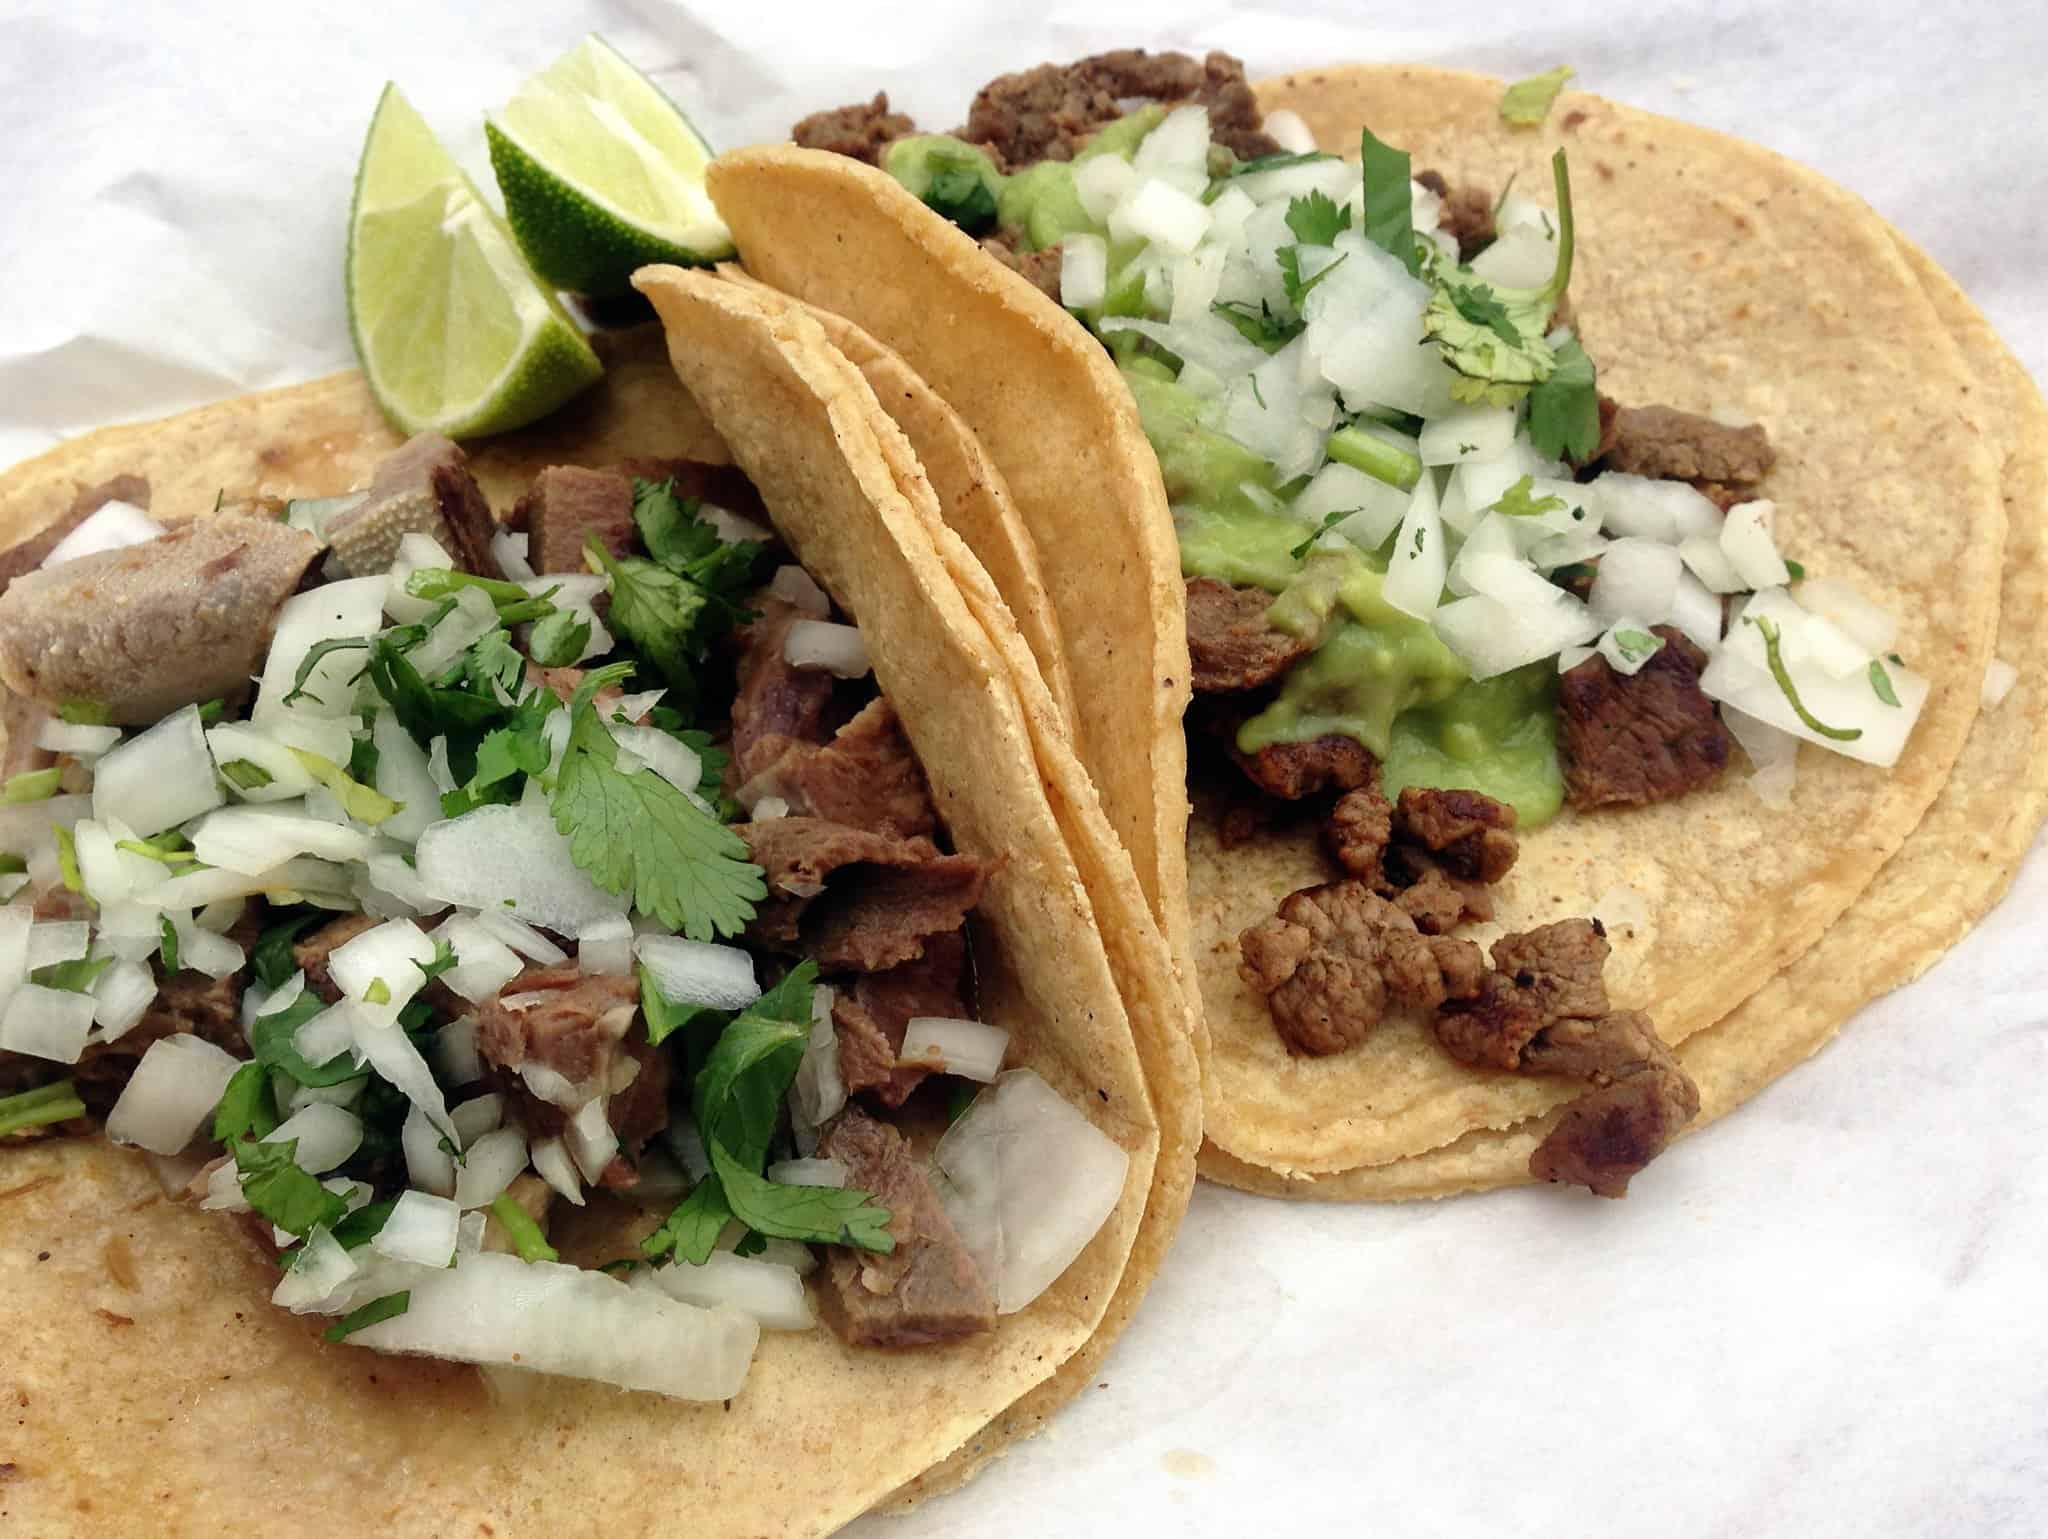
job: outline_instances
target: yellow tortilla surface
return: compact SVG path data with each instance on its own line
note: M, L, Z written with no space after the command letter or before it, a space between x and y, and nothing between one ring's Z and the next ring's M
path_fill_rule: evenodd
M1901 236L1894 237L1974 371L1973 421L2000 460L2008 525L1996 654L2018 670L2018 680L2000 706L1980 711L1951 777L1922 821L1867 889L1811 950L1723 1019L1680 1045L1677 1055L1700 1085L1703 1109L1691 1132L1727 1112L1828 1043L1855 1008L1919 976L2006 892L2048 812L2048 631L2038 620L2048 596L2048 407L2031 377L1949 276ZM1441 1149L1391 1164L1296 1181L1205 1149L1202 1174L1234 1186L1286 1198L1421 1199L1528 1180L1527 1158L1552 1124L1541 1119L1510 1130L1474 1130Z
M1006 660L951 583L892 481L873 394L812 327L791 329L756 311L714 316L718 347L691 351L704 411L677 386L659 333L628 338L602 403L537 435L479 446L474 462L501 505L541 465L653 454L719 459L727 436L785 534L862 622L879 680L895 700L957 845L996 862L976 932L983 1014L1013 1031L1013 1060L1034 1066L1131 1154L1125 1191L1104 1229L1048 1294L986 1336L938 1350L886 1352L848 1348L827 1330L765 1334L745 1392L727 1406L700 1406L565 1381L524 1379L494 1394L475 1370L319 1343L323 1320L294 1318L267 1302L277 1272L220 1219L165 1200L143 1160L97 1141L53 1141L0 1151L0 1297L6 1297L15 1434L6 1442L0 1528L39 1535L312 1532L409 1535L616 1534L674 1521L705 1535L826 1534L966 1443L1086 1346L1114 1302L1141 1234L1150 1266L1165 1236L1143 1229L1162 1139L1118 986L1095 927L1095 910L1044 794ZM74 487L126 469L150 476L162 517L210 509L215 490L334 491L362 481L394 441L353 376L336 378L89 436L0 477L0 541L22 537L62 511ZM1192 1140L1177 1133L1180 1189L1188 1182Z

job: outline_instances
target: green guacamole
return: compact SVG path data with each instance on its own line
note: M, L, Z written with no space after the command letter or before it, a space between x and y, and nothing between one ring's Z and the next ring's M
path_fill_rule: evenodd
M1391 800L1406 786L1473 789L1516 808L1520 827L1535 827L1550 820L1562 806L1564 786L1556 750L1555 706L1558 676L1552 662L1542 661L1484 681L1467 682L1438 704L1406 711L1394 724L1390 749L1383 761L1383 790Z

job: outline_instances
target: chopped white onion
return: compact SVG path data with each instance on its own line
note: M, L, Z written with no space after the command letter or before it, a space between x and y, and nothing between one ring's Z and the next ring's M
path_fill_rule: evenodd
M500 528L492 535L490 546L492 554L505 578L517 582L533 579L538 576L530 561L530 538L528 534Z
M624 912L624 901L598 887L571 857L567 839L558 832L544 802L486 806L431 826L418 841L415 866L423 886L446 903L474 909L502 909L532 924L570 935L604 915ZM564 719L567 713L555 713L549 720Z
M206 729L206 740L217 767L243 761L256 767L270 777L266 783L248 788L233 782L235 797L246 802L266 802L287 800L313 790L318 782L291 751L291 747L275 735L250 723L223 723Z
M407 659L424 679L431 681L440 677L474 643L498 628L497 612L494 600L479 588L464 586L454 591L452 608L407 655Z
M322 1104L348 1108L359 1100L368 1083L369 1076L365 1074L327 1086L293 1085L286 1099L288 1111L294 1115L309 1105ZM277 1076L281 1080L288 1080L288 1076Z
M856 626L809 620L792 622L786 635L783 658L793 667L826 670L841 678L859 678L871 672L871 665L864 642Z
M327 962L333 982L354 1005L357 1018L368 1025L394 1023L405 1004L425 985L424 967L436 958L436 944L410 919L394 919L361 933L334 949Z
M260 874L247 874L223 868L189 871L166 881L150 893L151 904L167 907L197 908L213 902L259 894L268 895L295 893L312 897L328 896L346 898L353 884L348 867L302 856Z
M30 930L27 954L27 965L30 971L57 963L85 958L90 946L91 926L84 921L36 921Z
M1282 108L1265 114L1263 124L1266 133L1275 140L1283 151L1296 154L1313 152L1317 146L1313 135L1300 115L1291 109Z
M381 610L397 623L410 624L424 621L437 607L435 602L413 596L405 590L411 574L418 570L448 570L458 565L453 556L428 534L409 531L400 538L395 558L386 575L361 580L381 584L384 590L380 597Z
M699 1129L687 1112L678 1111L671 1119L663 1134L664 1140L686 1174L693 1182L703 1180L712 1173L712 1166Z
M246 962L246 953L240 944L214 932L201 928L182 910L171 915L179 943L179 959L181 968L198 972L214 980L229 977L241 971Z
M1067 1269L1101 1227L1120 1199L1128 1170L1129 1155L1033 1071L1019 1069L1002 1074L947 1131L934 1152L934 1163L946 1178L941 1194L950 1217L994 1288L1000 1313L1011 1314L1028 1306Z
M1710 591L1691 571L1680 571L1670 611L1670 621L1704 651L1711 653L1718 647L1721 638L1723 605L1721 597Z
M355 1031L355 1049L361 1059L417 1106L436 1127L448 1132L446 1100L423 1057L398 1024L381 1025L358 1020Z
M324 1228L316 1228L310 1233L272 1295L272 1302L296 1313L307 1312L329 1298L358 1274L360 1268L348 1251Z
M1747 783L1765 805L1774 809L1782 809L1791 805L1791 792L1796 782L1796 763L1799 739L1735 707L1723 705L1722 718L1751 762L1753 772Z
M586 1102L572 1117L565 1130L564 1139L574 1162L587 1181L596 1184L607 1166L619 1151L619 1141L608 1120L607 1097L599 1096Z
M297 675L313 647L326 640L368 638L380 629L389 580L382 574L324 584L288 599L280 610L251 717L262 724L274 717L338 718L352 713L356 679L366 665L362 649L339 649L327 652L309 671L302 693L288 708L283 701L298 690Z
M1375 551L1398 526L1406 514L1411 500L1408 493L1339 461L1326 463L1296 497L1291 509L1294 516L1319 525L1332 513L1352 509L1336 527L1343 536L1361 548Z
M793 1268L756 1258L741 1257L726 1251L714 1251L702 1266L677 1261L640 1272L671 1299L700 1308L726 1307L755 1319L763 1328L775 1330L808 1330L816 1323L801 1277Z
M1076 163L1073 178L1076 193L1089 217L1099 224L1106 223L1111 213L1135 188L1138 179L1137 172L1129 160L1117 155L1101 155Z
M477 1096L451 1109L450 1120L459 1146L466 1149L480 1137L503 1126L505 1118L505 1096L492 1092Z
M585 1205L581 1177L562 1137L554 1137L533 1143L529 1151L533 1168L556 1193L578 1207Z
M1623 615L1617 619L1598 642L1595 651L1604 658L1611 670L1622 676L1634 676L1666 645L1662 637L1655 636L1645 623Z
M987 1083L1000 1074L1010 1035L1005 1029L975 1021L940 1017L911 1017L907 1023L898 1061L900 1065L928 1067L938 1072Z
M483 1252L465 1257L452 1269L427 1273L410 1283L407 1312L354 1332L347 1342L380 1351L423 1354L448 1360L508 1365L706 1402L728 1401L740 1393L759 1337L759 1323L734 1309L696 1309L650 1289L635 1289L599 1271L542 1261L529 1263L509 1254Z
M1627 616L1649 623L1660 623L1671 614L1682 564L1679 551L1669 545L1638 537L1614 539L1603 551L1588 601L1594 615L1612 625Z
M45 720L36 736L36 745L53 753L69 754L82 759L94 759L110 750L120 741L122 733L120 727L67 723L54 717Z
M477 1023L475 1017L464 1014L441 1028L435 1037L434 1066L440 1079L453 1086L460 1087L473 1083L482 1077L483 1067L477 1044Z
M1517 413L1513 407L1460 406L1425 423L1418 437L1418 453L1425 466L1455 465L1467 460L1491 460L1508 452L1515 438Z
M1617 534L1670 543L1696 536L1716 537L1722 526L1722 516L1713 503L1688 482L1655 479L1624 472L1610 471L1600 474L1582 488L1585 497L1600 513L1604 527Z
M1100 236L1078 233L1067 236L1061 243L1060 296L1062 305L1070 309L1085 309L1101 305L1106 297L1108 276L1108 250L1106 241Z
M87 1044L93 1026L95 1003L92 995L25 982L13 991L0 1018L0 1051L12 1052L65 1064L76 1063ZM158 1150L167 1154L176 1150Z
M1396 534L1392 556L1381 591L1386 602L1405 613L1427 622L1436 611L1442 594L1448 562L1445 533L1439 514L1439 504L1434 477L1426 474L1418 479L1407 511Z
M451 1198L456 1190L457 1170L454 1156L444 1145L445 1136L418 1104L409 1108L401 1129L401 1146L407 1166L409 1184L421 1191Z
M454 1200L461 1209L483 1208L500 1196L527 1167L528 1149L525 1134L516 1127L502 1126L481 1134L473 1144L465 1146L464 1157L458 1167Z
M539 1061L528 1061L520 1067L519 1073L526 1086L538 1099L572 1112L584 1106L601 1089L595 1081L577 1083ZM506 996L502 1002L508 1009L525 1009L528 1002L547 997L541 993L521 996Z
M669 1002L708 1006L723 1010L736 1010L754 1002L763 992L755 978L753 957L740 948L667 935L640 935L635 944L636 954Z
M376 790L400 804L399 810L379 825L379 831L387 837L409 843L415 842L432 824L441 820L440 790L429 768L428 756L390 711L380 711L372 722L372 741L378 753L374 782Z
M221 807L207 815L192 831L192 852L207 865L252 877L274 869L303 854L338 862L366 861L374 846L369 835L285 808L282 803L276 808L248 806Z
M800 1150L808 1154L815 1147L818 1131L846 1105L847 1091L840 1069L839 1047L833 1013L834 989L822 985L813 991L811 1025L789 1096L793 1127Z
M458 964L441 975L440 981L462 998L477 1004L491 998L523 970L522 959L477 918L457 913L431 932L430 940L448 944Z
M789 802L781 796L764 796L755 802L750 811L751 820L757 822L768 821L789 816L791 809Z
M1900 623L1895 615L1866 599L1850 585L1837 579L1813 577L1799 581L1797 597L1801 607L1832 622L1868 654L1883 655L1895 648Z
M162 535L167 531L138 506L121 500L108 500L62 537L50 550L39 565L46 570L81 557L144 543Z
M567 960L567 951L532 926L501 910L487 908L478 911L474 917L479 925L518 953L540 963L551 965Z
M1717 536L1691 535L1681 541L1677 549L1685 565L1708 590L1716 594L1734 593L1746 590L1749 585L1726 555Z
M116 1040L141 1021L156 998L159 988L153 970L140 960L123 959L115 962L100 975L93 985L94 1016L99 1042Z
M336 1105L316 1102L305 1107L288 1118L261 1141L281 1143L296 1140L294 1162L302 1169L318 1175L338 1167L355 1154L363 1141L364 1129L360 1118Z
M1187 254L1199 245L1211 222L1210 209L1193 196L1159 176L1144 177L1109 217L1112 236L1125 232L1176 254Z
M356 1023L354 1002L344 999L316 1013L294 1029L292 1043L293 1051L309 1064L324 1065L343 1053L354 1051Z
M614 724L608 729L622 751L620 765L624 768L623 754L631 753L664 780L694 800L701 800L698 789L703 776L702 761L696 752L671 734L654 727L642 725Z
M766 1168L766 1179L779 1184L839 1188L848 1186L849 1172L843 1161L826 1158L800 1158L777 1162Z
M409 1189L401 1193L380 1231L369 1241L372 1249L393 1260L444 1269L455 1256L461 1210L449 1198Z
M1777 548L1770 529L1776 505L1768 500L1756 500L1735 505L1729 510L1719 536L1722 550L1747 587L1754 589L1781 586L1789 582L1790 573Z
M105 754L94 769L93 815L103 823L117 818L146 839L224 803L197 706L186 706Z
M115 1143L134 1145L164 1156L180 1153L215 1108L241 1062L200 1036L183 1033L152 1042L108 1116L106 1134Z
M1433 620L1440 639L1463 661L1475 679L1485 679L1593 640L1603 630L1600 621L1568 594L1552 588L1555 598L1538 607L1513 607L1480 593L1439 607Z
M583 926L578 933L578 964L584 973L613 976L624 976L632 971L634 939L631 923L625 915L609 915Z
M1995 708L2002 704L2018 680L2018 670L2014 665L2002 659L1993 657L1987 665L1982 683L1981 698L1984 708Z

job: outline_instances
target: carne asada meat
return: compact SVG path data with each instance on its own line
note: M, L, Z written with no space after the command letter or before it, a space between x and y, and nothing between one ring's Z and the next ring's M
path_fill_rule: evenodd
M1764 479L1776 456L1760 423L1731 428L1709 417L1661 406L1623 407L1603 397L1601 401L1601 438L1596 460L1600 468L1656 478L1715 484L1724 487L1749 487Z
M1439 172L1426 169L1416 173L1414 179L1437 194L1441 201L1439 226L1457 240L1460 262L1468 262L1495 239L1494 199L1484 187L1464 183L1453 188Z
M1281 902L1278 913L1241 934L1239 976L1266 998L1277 1032L1293 1052L1321 1057L1357 1046L1379 1023L1391 1003L1425 1011L1477 988L1483 966L1477 946L1465 940L1423 935L1407 913L1373 893L1365 883L1349 879L1295 892Z
M1699 1111L1698 1090L1644 1014L1611 1010L1602 975L1610 947L1597 920L1573 918L1499 939L1492 948L1492 967L1473 994L1446 1002L1436 1017L1436 1035L1451 1055L1470 1066L1581 1078L1592 1088L1566 1106L1559 1122L1531 1156L1530 1171L1539 1179L1583 1184L1602 1196L1624 1196L1629 1179L1667 1145Z
M824 745L793 744L756 783L787 799L791 815L814 817L869 832L903 838L933 834L938 822L926 777L887 697L876 697Z
M96 486L80 487L69 508L44 530L0 553L0 593L16 579L40 567L52 550L82 523L109 502L124 502L148 511L151 491L147 478L124 473Z
M831 152L878 166L888 143L916 132L914 122L909 116L891 111L887 94L879 91L870 101L814 113L797 122L792 132L792 140L800 147Z
M268 650L278 611L320 551L315 537L272 520L224 514L188 522L155 539L24 574L0 596L0 679L9 688L53 708L69 700L90 700L104 705L113 724L147 726L186 705L218 698L243 699Z
M899 1066L898 1061L908 1021L916 1017L964 1018L970 1013L964 992L966 945L962 931L931 936L921 958L884 971L828 982L834 985L833 1021L837 1032L840 1075L848 1093L871 1093L881 1105L899 1108L931 1070L921 1065Z
M1004 168L1019 167L1043 160L1071 160L1099 128L1123 116L1125 102L1140 98L1171 104L1195 102L1209 109L1211 137L1245 159L1277 151L1278 143L1262 130L1262 118L1239 59L1214 51L1200 61L1182 53L1153 53L1123 48L1064 65L1049 64L999 77L976 94L961 139L986 146Z
M53 719L50 711L38 702L0 690L0 730L5 736L4 755L0 755L0 780L9 779L16 775L50 767L56 763L56 755L38 744L37 740L44 726Z
M986 874L983 862L967 854L944 854L927 838L899 839L809 817L792 816L734 826L763 872L769 892L748 929L749 939L766 948L814 958L821 968L879 972L923 956L928 938L957 930L980 897Z
M1345 791L1376 782L1379 763L1370 751L1350 736L1331 734L1302 742L1272 744L1249 755L1231 746L1230 756L1257 787L1273 796L1292 801L1330 790Z
M1458 877L1494 885L1504 878L1517 859L1518 847L1513 831L1518 819L1513 808L1470 789L1410 787L1402 789L1393 821L1397 860L1402 857L1401 845L1429 851L1443 869Z
M410 532L428 535L444 548L462 571L495 577L501 573L489 545L497 526L489 506L469 469L466 455L453 441L434 433L419 433L382 462L361 505L333 519L325 530L336 560L352 576L372 575L390 569L402 537Z
M532 1064L543 1067L578 1087L593 1087L597 1093L607 1092L641 994L633 976L585 974L572 962L527 967L478 1009L477 1044L480 1056L492 1066L515 1071Z
M876 1204L889 1210L894 1248L886 1254L836 1246L827 1248L820 1292L821 1312L836 1334L852 1345L902 1347L950 1341L994 1328L996 1317L994 1292L950 1222L922 1166L896 1130L850 1107L821 1139L818 1152L847 1166L848 1186L871 1193Z
M735 784L742 784L776 764L793 745L826 743L832 735L828 722L834 699L834 678L828 671L797 668L785 659L785 646L791 625L809 616L795 606L764 593L750 602L759 616L737 633L743 649L737 666L738 690L732 709L731 753Z
M1616 673L1602 656L1589 657L1561 676L1558 706L1561 755L1569 803L1580 810L1615 804L1637 805L1671 800L1716 781L1728 760L1732 736L1698 682L1707 660L1704 652L1674 626L1652 627L1665 644L1631 677Z
M1493 904L1489 886L1503 878L1516 860L1515 810L1477 792L1461 789L1403 788L1398 809L1390 806L1376 786L1366 786L1347 792L1334 806L1323 830L1325 844L1342 868L1408 913L1423 934L1444 935L1464 920L1492 918Z
M587 539L593 535L614 560L631 553L636 539L632 481L622 473L571 466L553 466L542 470L515 509L512 522L523 525L529 535L528 562L537 573L581 573L587 569L584 554Z
M1193 669L1192 682L1195 692L1208 693L1247 690L1269 684L1314 649L1315 641L1272 626L1266 618L1274 598L1263 589L1236 586L1210 578L1186 580L1187 633Z
M1058 245L1029 250L1021 244L1023 232L1009 228L981 240L980 245L987 254L1024 277L1055 303L1060 301L1062 257Z

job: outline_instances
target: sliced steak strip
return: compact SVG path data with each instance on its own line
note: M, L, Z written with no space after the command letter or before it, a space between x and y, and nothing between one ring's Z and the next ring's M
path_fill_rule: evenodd
M1569 803L1580 810L1609 805L1637 805L1670 800L1715 782L1728 762L1731 737L1715 706L1699 686L1707 655L1674 626L1652 627L1665 643L1632 677L1618 674L1597 654L1562 675L1558 705L1561 754Z
M891 1213L889 1228L896 1246L886 1254L835 1246L827 1249L819 1298L826 1321L843 1340L858 1346L907 1347L954 1340L994 1328L996 1318L994 1293L948 1219L922 1167L896 1130L852 1107L822 1138L818 1152L847 1166L849 1187L867 1192Z
M1421 935L1410 916L1355 879L1297 891L1282 901L1277 914L1240 935L1240 976L1266 998L1276 1031L1293 1052L1321 1057L1356 1046L1379 1024L1391 1002L1426 1011L1476 988L1483 968L1477 947L1468 941Z
M926 1016L965 1018L970 1012L964 993L966 946L963 932L931 936L921 958L884 971L831 982L835 985L833 1020L838 1035L840 1075L849 1093L871 1093L881 1105L899 1108L930 1071L925 1067L897 1065L908 1020Z
M1439 226L1457 241L1461 261L1468 262L1495 239L1494 198L1484 187L1473 184L1450 185L1440 173L1426 169L1416 173L1415 180L1436 193L1441 200Z
M765 777L788 802L792 813L904 839L933 833L938 823L927 780L903 731L895 710L886 697L876 697L823 746L792 745Z
M1731 428L1708 417L1663 406L1622 407L1604 398L1600 401L1602 434L1597 459L1600 468L1656 478L1745 487L1761 481L1774 464L1775 454L1760 423Z
M320 551L314 536L270 520L223 514L192 521L148 542L84 557L19 577L0 598L0 678L11 690L54 708L71 699L104 704L116 725L147 725L186 705L218 698L243 699L270 643L278 611Z
M834 153L879 166L882 153L891 141L915 133L915 124L909 116L891 111L886 92L879 92L869 101L814 113L798 121L791 134L797 146Z
M823 968L879 972L922 956L930 937L958 930L981 895L986 873L982 862L972 856L942 853L928 838L898 839L808 817L792 816L735 826L762 870L770 893L747 932L750 940L769 949L811 957Z
M959 137L988 147L1002 166L1013 169L1042 160L1071 160L1100 127L1123 116L1125 102L1140 98L1172 104L1192 101L1209 108L1211 137L1245 159L1275 151L1278 143L1263 131L1262 118L1239 59L1214 51L1200 61L1181 53L1152 54L1140 49L1123 49L1088 57L1067 65L1049 64L999 77L977 93Z
M124 502L148 511L151 491L147 478L124 473L96 486L80 487L68 509L42 531L0 553L0 593L17 578L40 567L51 551L86 519L109 502Z
M737 633L743 649L737 665L738 689L732 711L732 756L734 784L742 784L775 765L794 745L826 743L833 736L828 723L834 696L834 676L819 669L798 669L786 661L784 650L790 626L808 615L785 601L763 594L749 602L759 616Z
M585 544L593 534L615 560L632 552L636 536L632 481L622 473L571 466L556 466L543 469L513 512L512 523L524 525L529 537L528 561L537 573L580 573L586 571Z
M334 519L326 531L335 557L352 577L387 571L395 558L401 537L408 533L427 534L447 550L461 570L480 575L501 575L489 546L497 524L468 466L467 457L457 444L435 433L420 433L382 462L360 507Z
M1270 683L1314 649L1314 639L1295 635L1271 625L1266 618L1274 598L1263 589L1236 586L1213 579L1197 578L1186 581L1186 608L1193 688L1200 694L1254 689Z

